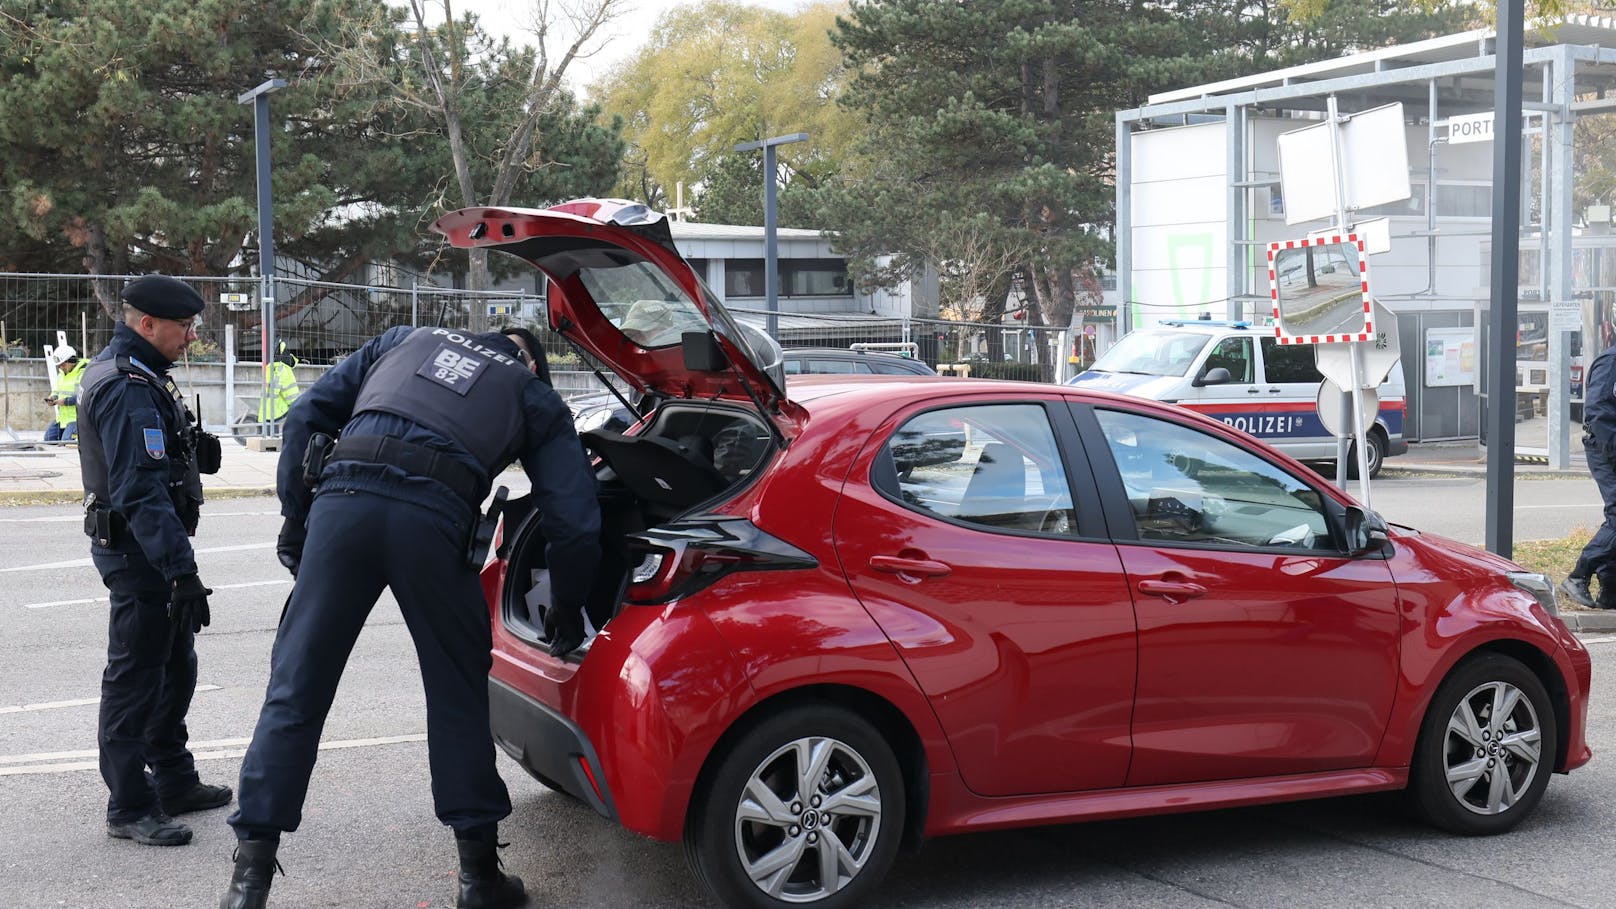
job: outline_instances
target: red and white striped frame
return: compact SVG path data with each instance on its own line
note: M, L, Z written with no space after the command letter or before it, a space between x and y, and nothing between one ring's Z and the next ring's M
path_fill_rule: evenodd
M1270 285L1276 336L1280 344L1296 344L1341 343L1355 341L1371 341L1374 336L1372 302L1369 289L1369 279L1365 245L1362 239L1355 234L1346 234L1274 242L1269 244L1267 252L1268 274ZM1274 262L1278 250L1345 243L1354 245L1358 251L1363 300L1364 332L1322 335L1290 335L1286 333L1279 312L1277 278Z

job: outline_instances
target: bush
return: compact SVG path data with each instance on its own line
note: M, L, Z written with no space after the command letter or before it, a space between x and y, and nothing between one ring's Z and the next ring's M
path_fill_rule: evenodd
M1045 380L1043 368L1037 363L992 362L982 357L972 357L965 360L971 367L970 377L1040 382Z

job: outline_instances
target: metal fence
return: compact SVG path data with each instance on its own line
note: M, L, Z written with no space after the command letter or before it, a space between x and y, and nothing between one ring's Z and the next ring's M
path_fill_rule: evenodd
M362 285L280 277L268 288L256 278L185 277L204 296L205 306L197 340L175 372L183 388L194 397L205 423L244 438L273 429L259 420L258 408L265 379L261 333L266 292L274 297L276 347L297 358L296 377L305 388L325 370L378 334L401 324L467 329L477 325L519 325L533 330L544 344L557 390L567 399L604 392L599 373L622 390L625 384L547 329L544 298L532 293L476 292L433 285L381 270L386 281ZM13 438L37 437L55 417L43 401L51 386L45 352L63 337L82 356L92 356L109 343L116 320L118 291L132 276L0 273L0 401L4 402L3 425ZM780 343L787 348L913 343L920 359L946 372L956 363L970 363L973 374L1052 381L1065 361L1060 329L1009 323L970 323L849 313L783 313L778 315ZM767 311L732 307L735 317L761 327L769 320Z

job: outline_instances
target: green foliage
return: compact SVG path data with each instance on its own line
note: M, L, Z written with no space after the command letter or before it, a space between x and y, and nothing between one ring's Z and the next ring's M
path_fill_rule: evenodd
M995 362L980 356L971 356L960 362L971 364L970 377L1039 382L1046 381L1045 367L1037 363L1003 362Z
M851 143L858 122L835 105L846 75L841 56L828 39L841 4L820 2L790 15L726 0L676 7L661 18L646 48L609 75L595 90L606 111L622 117L631 148L621 193L662 206L672 205L676 182L685 183L687 200L696 195L700 220L745 224L762 224L760 155L732 152L735 144L796 132L809 132L809 141L780 146L777 152L785 180L802 191L811 188L838 169L842 151ZM801 208L781 198L781 211Z

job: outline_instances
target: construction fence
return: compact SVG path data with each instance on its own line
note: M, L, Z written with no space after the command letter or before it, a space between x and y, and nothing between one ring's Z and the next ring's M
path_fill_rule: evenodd
M295 374L302 388L375 335L400 325L470 329L517 324L535 331L545 346L556 388L566 399L603 392L601 376L623 390L627 385L548 330L544 296L536 293L494 291L476 292L410 280L366 285L344 284L280 277L269 286L255 278L187 277L206 300L197 338L173 373L208 427L244 438L274 430L258 413L266 374L262 328L266 298L274 300L274 347L296 359ZM0 441L37 440L55 415L44 401L53 387L54 370L47 354L65 344L82 356L92 357L110 341L116 321L118 291L135 276L0 273L0 396L5 434ZM1063 330L1014 324L970 323L849 313L779 313L780 344L785 348L912 344L919 358L947 373L966 363L972 375L1053 381L1066 361ZM763 328L770 314L760 309L729 307L735 318Z

